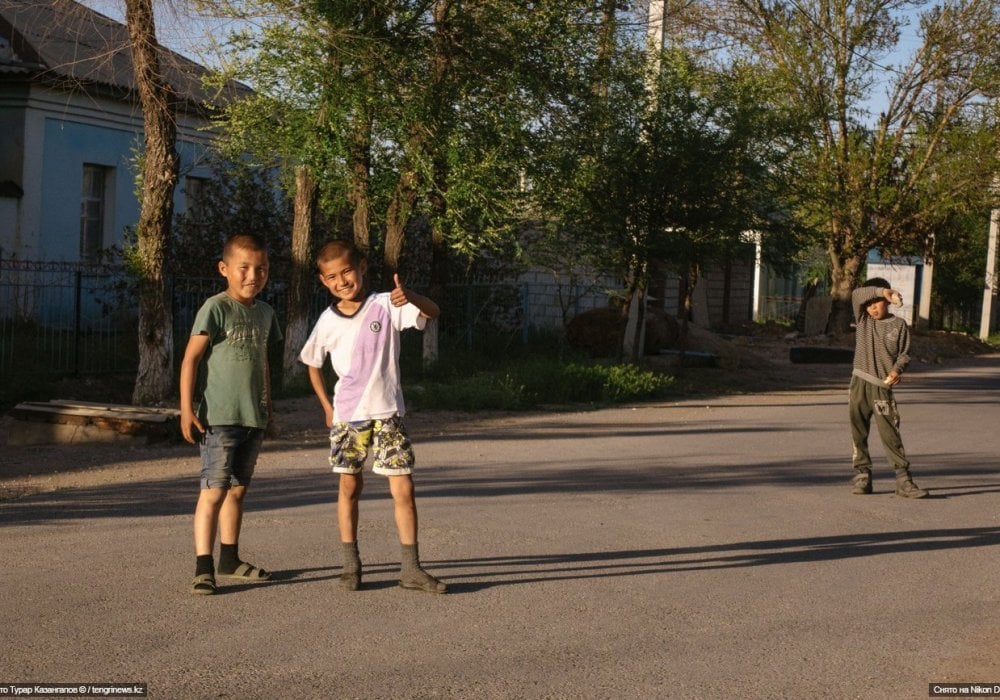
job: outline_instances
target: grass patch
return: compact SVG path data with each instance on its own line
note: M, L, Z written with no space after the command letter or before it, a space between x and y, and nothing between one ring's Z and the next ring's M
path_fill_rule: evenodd
M674 378L630 365L608 365L562 361L557 358L533 357L510 361L500 368L480 369L467 373L456 371L453 366L445 373L430 372L424 380L407 386L407 400L414 406L425 409L470 411L483 410L523 410L545 405L583 404L590 405L606 405L654 398L668 394L674 385Z
M591 407L654 399L683 393L680 383L670 374L636 366L589 359L569 352L556 337L537 337L525 346L502 337L474 349L453 346L442 350L438 361L431 367L423 367L420 334L403 335L401 367L407 404L415 408L473 412L479 410L527 410L541 406L581 405ZM37 372L22 361L15 372L3 374L0 384L0 413L24 400L70 399L129 403L135 372L105 372L75 376L70 372L55 373L51 363L37 351L24 356L38 360ZM281 353L274 353L271 358L276 399L312 395L311 385L305 377L284 382L280 371ZM332 390L337 378L327 362L325 369L328 389Z

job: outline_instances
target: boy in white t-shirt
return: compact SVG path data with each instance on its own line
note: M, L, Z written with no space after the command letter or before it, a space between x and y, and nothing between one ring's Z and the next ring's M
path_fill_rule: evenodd
M426 321L438 317L439 308L431 299L404 288L397 274L392 292L367 294L364 281L368 261L352 243L339 240L326 243L317 254L316 263L320 281L336 299L320 316L299 357L308 368L311 384L323 408L331 442L330 464L339 475L338 522L345 563L339 584L348 590L358 590L361 580L361 564L357 545L358 505L363 486L362 468L370 447L374 447L373 472L388 477L402 552L400 587L434 593L445 593L448 587L423 570L418 559L417 515L412 478L414 453L401 421L405 412L399 372L400 330L425 327ZM322 370L327 355L338 378L331 403Z

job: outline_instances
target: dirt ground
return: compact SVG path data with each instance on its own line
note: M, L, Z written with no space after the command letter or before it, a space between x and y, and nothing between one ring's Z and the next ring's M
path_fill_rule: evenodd
M680 370L679 377L687 393L749 393L800 389L832 382L847 382L850 374L850 365L846 363L798 363L791 360L792 348L839 348L854 350L854 334L837 337L824 335L804 336L776 323L751 323L729 334L714 333L693 327L689 331L688 349L713 355L717 360L714 368ZM979 354L996 352L997 348L966 334L941 331L931 331L911 334L911 370L922 365L941 364ZM661 363L665 371L672 371L673 355L660 358L648 358L653 365Z
M776 324L753 324L747 333L725 335L692 329L688 350L715 356L715 367L686 366L678 371L674 355L645 358L651 367L678 374L678 396L689 396L800 390L847 383L851 366L841 363L798 364L790 361L790 350L798 346L852 347L853 338L801 337ZM197 489L197 447L183 443L151 444L133 441L63 445L5 446L5 427L11 419L2 419L0 427L0 501L16 499L31 493L70 488L81 488L125 481L153 480L192 474L192 494ZM276 434L265 442L265 450L310 449L325 446L326 438L322 414L313 396L279 400L275 406ZM997 349L965 334L941 332L913 334L911 352L913 365L940 364L982 353L993 352ZM474 414L433 411L409 412L406 423L414 438L446 432L453 433L503 421L511 414L499 412L478 412ZM699 357L691 357L691 365L697 365ZM57 398L83 399L75 395Z

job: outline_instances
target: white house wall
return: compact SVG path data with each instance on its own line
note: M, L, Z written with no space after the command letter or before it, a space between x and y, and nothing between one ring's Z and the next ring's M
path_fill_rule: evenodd
M12 90L0 91L0 182L12 182L23 189L24 185L23 176L25 157L25 113L23 106L26 102L26 86L17 86ZM21 214L23 198L0 196L0 248L4 255L21 248L22 236Z

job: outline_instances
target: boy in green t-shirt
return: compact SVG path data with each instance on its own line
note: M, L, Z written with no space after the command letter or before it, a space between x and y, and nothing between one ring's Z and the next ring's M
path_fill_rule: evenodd
M253 474L264 433L271 418L271 398L267 348L282 338L273 308L254 298L263 290L268 278L268 256L262 240L255 235L239 234L227 239L218 269L227 282L227 290L208 299L197 313L181 366L180 377L180 425L183 436L190 443L200 442L201 464L201 489L194 517L196 568L192 594L205 595L216 593L215 569L213 555L216 530L220 540L218 575L250 581L269 581L269 572L240 560L238 546L245 495ZM196 408L195 397L199 389L202 397Z

